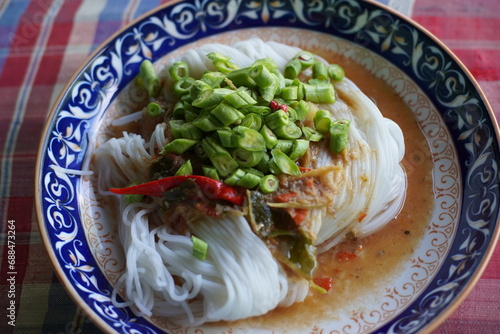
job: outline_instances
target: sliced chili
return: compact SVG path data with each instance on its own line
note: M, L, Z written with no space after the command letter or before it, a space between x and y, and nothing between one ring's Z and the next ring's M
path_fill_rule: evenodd
M332 288L333 284L333 279L330 277L317 277L313 279L313 283L320 287L326 291L328 291Z
M244 196L235 188L227 185L220 181L203 176L195 175L185 175L183 176L176 176L168 177L142 184L124 188L112 188L110 191L117 194L138 194L157 197L162 197L164 192L180 185L188 179L193 179L207 197L213 199L220 199L228 201L237 205L242 205L244 201Z

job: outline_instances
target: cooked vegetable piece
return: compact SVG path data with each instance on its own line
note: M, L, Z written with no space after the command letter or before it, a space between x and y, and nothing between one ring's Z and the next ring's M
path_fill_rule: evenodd
M344 69L340 66L336 64L330 64L328 67L328 74L331 79L335 81L340 81L344 79L345 75Z
M299 74L302 70L302 66L301 62L297 59L291 59L286 65L284 71L284 77L288 79L295 79Z
M193 168L191 162L191 160L187 160L183 165L181 165L177 172L176 171L175 176L190 175L194 174L193 173Z
M146 108L146 112L149 116L153 117L157 117L161 115L162 113L162 108L157 103L153 102L150 102Z
M141 80L140 81L150 97L156 97L160 91L161 85L160 79L156 72L155 68L150 60L144 60L141 64L139 74Z
M161 153L165 154L170 152L179 155L181 155L190 149L197 143L198 143L198 140L193 139L181 138L177 138L179 139L175 139L169 143L164 146Z
M330 129L332 122L331 115L329 111L322 109L320 109L315 113L314 118L314 125L316 130L323 133L327 133Z
M346 148L348 140L348 134L350 123L350 121L346 120L337 120L332 123L330 130L330 150L334 153L340 153Z
M205 260L207 255L208 249L208 245L205 241L193 235L192 234L191 238L193 245L193 255L197 258L201 260Z
M174 82L178 81L182 78L189 77L189 68L187 63L183 62L175 62L169 68L169 72L170 76Z
M266 194L274 192L278 189L279 185L279 181L277 177L274 175L270 174L261 178L259 182L259 187L260 191Z
M288 114L283 110L279 109L265 117L265 122L268 127L273 130L281 126L288 124L289 120Z
M322 62L316 61L313 65L312 72L313 70L313 78L316 79L327 81L329 78L328 70L327 65L326 65Z
M300 170L296 164L284 153L274 148L271 152L273 158L271 162L271 166L272 166L278 169L273 174L278 174L282 173L292 175L300 175Z
M309 148L309 141L307 140L302 139L298 139L294 141L292 146L291 151L289 154L289 158L293 161L297 161L299 159L306 153Z
M227 126L236 122L244 118L244 114L243 114L238 110L225 102L221 102L220 104L211 111L211 114L215 116L223 126Z
M274 132L278 138L283 139L297 139L301 137L302 135L302 131L295 123L291 122L289 122L289 123L274 129Z
M165 192L174 188L189 180L193 180L207 197L213 200L222 199L237 205L242 205L245 197L234 188L223 183L223 182L203 176L195 175L188 175L186 176L177 176L167 177L157 180L125 188L113 188L109 190L116 194L137 194L158 197L162 197Z
M258 131L242 126L238 126L233 129L236 140L238 147L242 148L249 151L264 151L266 147L266 143L264 138Z

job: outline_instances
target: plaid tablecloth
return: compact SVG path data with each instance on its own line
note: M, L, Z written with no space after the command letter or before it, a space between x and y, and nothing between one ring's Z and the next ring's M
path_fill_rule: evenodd
M0 245L2 250L0 276L0 333L94 333L99 331L70 299L54 274L40 238L33 205L35 165L39 138L48 111L67 81L92 51L109 36L123 26L164 1L154 0L0 0L0 218L1 226ZM455 52L475 76L498 115L500 102L500 1L488 0L415 0L411 15L415 20L433 33ZM500 333L500 244L478 284L457 310L434 333ZM15 292L10 288L7 264L8 247L6 242L7 230L14 223L16 234L16 277ZM14 293L16 305L15 327L8 324L9 293ZM394 5L397 1L379 0L383 3ZM411 12L411 6L402 6L402 10Z

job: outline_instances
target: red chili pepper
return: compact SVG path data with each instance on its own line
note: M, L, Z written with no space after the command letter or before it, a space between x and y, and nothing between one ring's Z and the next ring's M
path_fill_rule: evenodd
M296 225L300 225L307 216L308 212L308 209L298 208L292 208L291 211L289 211L292 218L296 224Z
M341 261L349 261L354 259L358 256L356 254L348 252L340 252L338 253L337 254L337 258Z
M276 196L275 199L277 201L281 203L285 203L290 201L290 200L298 195L296 192L290 192L288 193L284 193Z
M326 291L329 291L332 287L333 285L333 281L331 277L318 277L313 279L314 284L322 288Z
M135 194L159 197L162 197L164 192L165 192L180 185L188 179L192 179L200 188L205 195L210 199L222 199L238 205L242 205L244 201L244 196L236 189L222 182L208 177L196 175L186 175L182 176L173 176L164 178L146 183L124 188L112 188L110 191L117 194Z

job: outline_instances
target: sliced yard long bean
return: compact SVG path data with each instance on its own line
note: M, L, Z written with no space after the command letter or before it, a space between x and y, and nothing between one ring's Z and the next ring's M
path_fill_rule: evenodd
M323 109L319 109L315 114L313 119L315 128L318 131L324 133L328 132L332 123L331 115L329 111Z
M146 108L146 112L149 116L154 117L160 116L162 113L162 108L157 103L153 102L150 102Z
M350 121L346 120L337 120L332 123L330 130L330 150L334 153L340 153L346 148L348 140L348 132L350 124Z
M190 151L202 160L202 169L197 169L206 176L226 183L251 189L259 188L264 193L276 191L279 186L278 174L299 175L300 170L296 163L308 151L310 142L329 140L332 152L342 151L346 145L347 139L346 122L342 120L338 124L332 121L329 112L321 110L313 117L310 112L317 109L316 103L333 103L336 97L332 82L343 79L343 70L337 65L328 65L319 61L310 52L300 52L286 64L284 72L280 71L275 61L271 59L258 59L250 67L240 68L225 55L215 52L207 55L217 70L205 72L200 78L190 77L190 70L186 63L176 62L169 68L170 82L174 93L179 99L167 113L173 116L169 123L173 140L164 147L161 152L182 155ZM152 63L143 65L148 78L140 77L140 82L146 82L157 75L152 69ZM177 170L182 175L195 171L190 161ZM151 115L159 115L164 111L153 101ZM312 120L315 128L307 126ZM307 82L301 80L312 75Z
M149 97L156 97L161 89L161 84L160 79L153 65L150 60L144 60L141 64L140 69L140 73L141 83L148 93Z
M169 74L173 81L178 81L182 78L189 77L189 68L187 63L183 62L174 62L174 63L169 69Z

